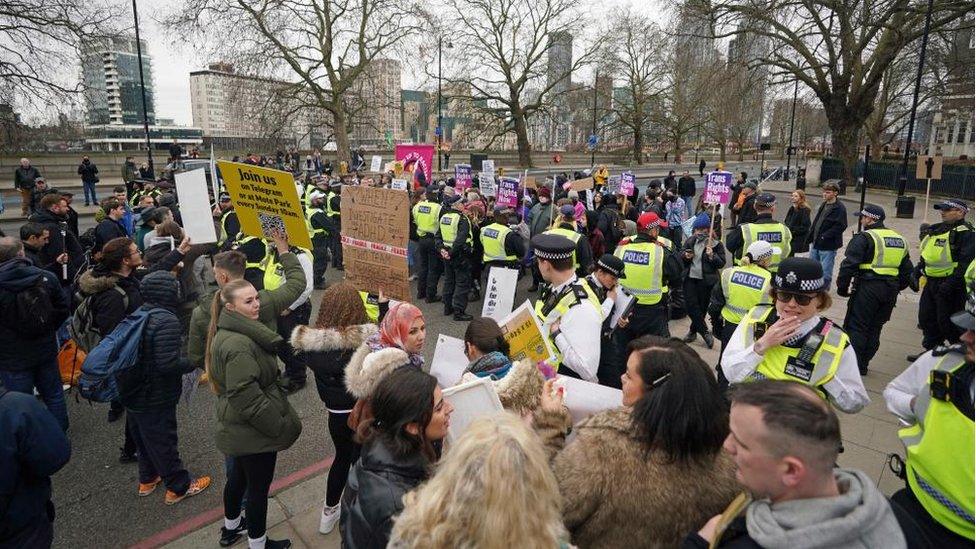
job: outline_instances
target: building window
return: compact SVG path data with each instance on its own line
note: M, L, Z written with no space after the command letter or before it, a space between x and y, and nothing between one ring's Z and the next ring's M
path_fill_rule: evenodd
M956 141L959 145L965 143L966 129L967 123L960 123Z

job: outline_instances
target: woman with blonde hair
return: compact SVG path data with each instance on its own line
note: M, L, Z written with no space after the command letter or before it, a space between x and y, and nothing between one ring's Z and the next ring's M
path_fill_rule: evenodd
M268 540L266 533L266 522L269 490L273 478L278 452L289 448L301 434L302 424L297 414L288 401L277 365L277 349L282 340L281 336L260 321L260 303L257 290L246 280L233 280L224 285L214 296L206 344L205 366L212 387L217 396L216 413L217 418L216 447L232 460L224 490L224 525L221 529L220 544L226 547L236 542L246 529L250 549L291 547L290 540ZM241 515L241 505L246 490L246 518Z
M559 489L540 440L516 415L506 413L475 420L451 448L430 480L404 497L404 510L395 521L389 548L433 548L476 547L480 549L498 549L523 548L556 549L567 544L568 534L562 522Z

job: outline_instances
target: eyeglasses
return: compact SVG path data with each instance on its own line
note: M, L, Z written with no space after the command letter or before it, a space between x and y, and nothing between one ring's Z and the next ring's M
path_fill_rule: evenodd
M792 299L800 306L808 306L816 295L812 295L802 294L790 292L778 291L775 296L778 302L789 303Z

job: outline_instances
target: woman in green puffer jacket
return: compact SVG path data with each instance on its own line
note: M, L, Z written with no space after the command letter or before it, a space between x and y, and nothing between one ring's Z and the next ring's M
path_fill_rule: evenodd
M299 436L302 426L297 414L287 400L279 374L276 351L283 338L259 322L260 300L254 287L245 280L236 280L228 283L215 295L207 341L205 363L211 384L217 396L217 422L216 445L232 462L224 489L225 524L221 531L221 546L231 545L246 529L251 547L282 548L291 546L289 540L268 540L265 534L268 492L273 479L277 453L290 447ZM240 515L241 503L246 490L246 520Z

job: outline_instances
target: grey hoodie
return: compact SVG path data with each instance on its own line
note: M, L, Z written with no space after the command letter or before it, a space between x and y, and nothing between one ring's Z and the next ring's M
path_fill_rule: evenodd
M838 468L834 472L842 493L837 497L794 500L773 504L767 500L752 502L746 512L746 522L749 535L757 543L767 549L783 548L794 549L823 548L871 548L901 549L906 547L906 542L888 501L864 472Z

